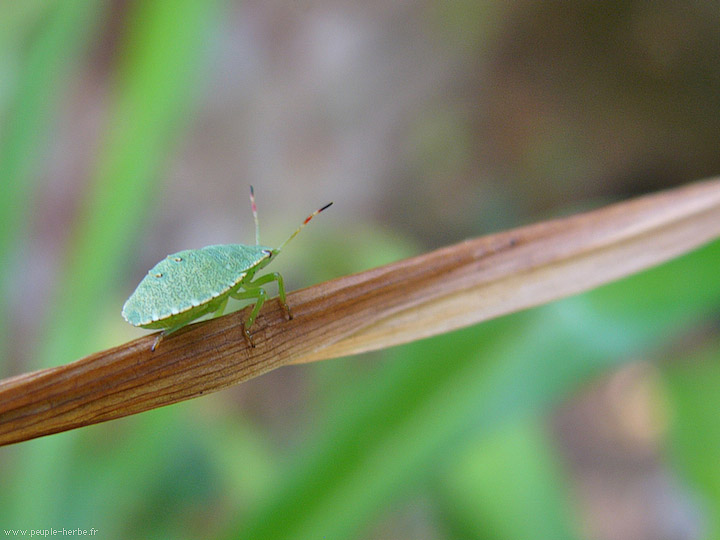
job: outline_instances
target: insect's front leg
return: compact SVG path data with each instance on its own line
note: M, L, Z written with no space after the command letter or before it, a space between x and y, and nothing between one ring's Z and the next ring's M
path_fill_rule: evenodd
M278 285L279 301L282 308L285 312L289 320L293 318L291 310L286 301L286 295L283 278L279 272L273 272L260 277L253 282L244 285L245 289L256 287L274 281L276 281Z
M242 286L246 290L230 292L230 296L238 300L247 299L256 299L256 302L247 321L243 323L243 334L249 345L254 348L255 345L249 332L249 329L254 322L260 309L266 300L267 298L267 292L261 287L256 287L252 284L247 283Z

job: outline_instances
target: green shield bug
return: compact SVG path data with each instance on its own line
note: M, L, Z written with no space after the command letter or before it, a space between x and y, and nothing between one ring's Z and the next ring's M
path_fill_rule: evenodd
M277 281L280 303L288 318L293 318L290 309L286 302L286 295L282 276L276 272L264 275L254 279L257 272L269 264L312 218L330 206L332 202L320 208L308 216L302 223L280 246L274 249L260 244L257 211L252 185L250 191L251 206L255 225L256 245L231 244L207 246L198 250L186 250L169 255L150 270L123 306L122 315L127 322L135 326L148 329L162 329L152 347L153 352L161 339L202 316L211 313L216 317L222 315L229 297L237 299L255 299L255 304L248 318L243 324L243 335L250 346L255 346L249 331L260 309L268 297L263 285L273 281Z

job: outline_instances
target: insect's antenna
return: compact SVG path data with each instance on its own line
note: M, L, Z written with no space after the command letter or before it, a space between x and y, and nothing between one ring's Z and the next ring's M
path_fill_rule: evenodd
M259 223L258 219L257 208L254 195L254 189L252 185L250 187L250 195L251 207L254 220L255 227L255 231L256 245L260 245L259 234Z
M301 229L311 221L316 215L325 210L333 204L333 202L331 202L315 211L307 217L299 227L282 243L279 247L273 250L275 254L281 251L287 243L288 243L299 233Z

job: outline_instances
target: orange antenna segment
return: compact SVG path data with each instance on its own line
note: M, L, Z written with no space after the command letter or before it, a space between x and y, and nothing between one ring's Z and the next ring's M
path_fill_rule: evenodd
M325 210L333 204L333 202L331 202L315 211L307 217L297 229L277 248L273 251L276 253L280 252L288 242L290 242L300 231L306 225L318 214Z

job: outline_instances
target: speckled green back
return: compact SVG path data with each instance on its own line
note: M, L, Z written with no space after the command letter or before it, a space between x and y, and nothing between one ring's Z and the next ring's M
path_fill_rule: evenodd
M141 326L179 314L206 303L229 291L244 279L250 270L251 276L257 268L267 264L272 248L264 246L252 246L237 244L207 246L198 250L187 250L169 255L150 270L124 305L122 315L132 325Z

